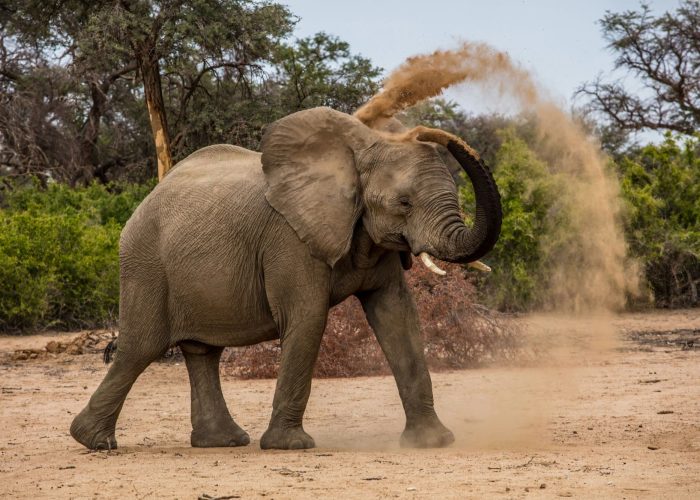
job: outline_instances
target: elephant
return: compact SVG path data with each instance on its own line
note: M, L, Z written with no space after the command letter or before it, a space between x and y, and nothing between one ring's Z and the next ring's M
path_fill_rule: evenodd
M492 175L474 150L458 137L438 129L417 127L398 134L370 128L355 116L323 107L300 111L281 118L264 129L260 153L232 145L212 145L196 151L173 167L137 208L122 230L119 249L120 277L119 333L114 361L85 408L74 418L69 432L80 443L89 449L114 449L116 421L131 386L147 366L175 345L181 348L191 384L191 445L199 448L249 445L251 437L232 419L223 396L219 376L219 364L224 346L245 346L279 338L281 345L281 358L269 425L258 442L262 449L304 449L316 446L302 422L311 387L312 373L330 308L354 294L359 300L395 378L406 419L399 444L410 447L444 447L455 439L436 414L429 371L424 356L416 307L403 275L415 255L458 263L472 263L489 252L499 237L502 216L500 196ZM443 145L461 165L473 185L476 203L472 225L466 225L460 211L456 186L436 146Z

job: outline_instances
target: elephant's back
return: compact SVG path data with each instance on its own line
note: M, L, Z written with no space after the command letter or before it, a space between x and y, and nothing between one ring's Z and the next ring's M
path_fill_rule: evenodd
M207 147L193 153L175 166L156 187L137 209L125 228L123 238L135 232L141 240L147 236L142 233L142 227L157 236L161 252L169 254L183 244L206 246L208 242L201 238L214 237L218 240L228 231L228 235L259 228L261 220L273 211L265 199L266 184L260 159L261 154L235 146L222 144ZM189 238L188 243L182 240Z
M155 219L162 230L173 224L203 222L208 218L215 217L222 212L230 212L228 216L243 217L249 213L252 207L264 201L265 181L260 160L261 154L236 146L225 144L220 144L203 148L193 153L174 166L138 208L134 216L140 215Z
M184 170L198 169L203 168L211 168L216 165L225 164L229 169L246 164L260 162L261 153L250 150L239 146L228 144L215 144L200 149L192 153L172 167L170 171L166 174L165 179L169 178L177 172Z
M194 152L174 166L157 187L165 186L161 189L167 191L186 192L189 187L196 189L207 187L221 186L225 184L236 184L265 183L262 175L261 154L241 147L227 144L218 144L203 148Z

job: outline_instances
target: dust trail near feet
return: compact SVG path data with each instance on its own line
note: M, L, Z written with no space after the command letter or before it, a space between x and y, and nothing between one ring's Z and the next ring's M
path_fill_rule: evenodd
M529 406L521 382L525 376L531 391L554 395L575 392L575 378L562 372L586 362L601 362L601 356L615 346L617 337L612 322L614 315L624 307L626 292L637 293L638 275L635 264L629 260L620 219L621 205L617 178L607 168L607 160L599 147L523 68L514 63L508 55L486 44L465 42L453 50L442 50L408 59L385 80L383 90L357 111L355 116L374 127L380 127L395 114L456 84L464 84L479 89L486 95L517 103L521 111L534 114L537 119L536 153L548 166L551 173L565 179L566 186L552 214L561 224L543 239L541 250L547 264L548 287L544 292L544 314L532 318L527 327L529 335L550 341L554 347L543 366L525 373L515 370L511 381L502 380L493 394L451 403L472 416L481 423L469 425L468 434L477 434L491 443L524 445L532 438L541 443L543 426L554 410L555 404L540 406L548 398L532 397L534 407Z

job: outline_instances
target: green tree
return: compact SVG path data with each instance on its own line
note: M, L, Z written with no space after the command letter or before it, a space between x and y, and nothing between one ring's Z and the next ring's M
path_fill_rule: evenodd
M351 53L349 44L333 36L320 32L313 36L297 40L295 44L283 44L276 50L275 60L278 70L277 80L280 84L281 96L284 108L294 111L318 106L328 106L347 113L352 113L379 90L378 78L381 73L381 68L373 66L370 60Z
M153 138L160 178L172 163L171 143L166 110L168 105L178 108L178 117L182 122L194 93L203 89L201 84L206 75L221 77L237 75L240 81L259 71L261 62L269 60L278 42L291 32L294 21L287 8L276 3L241 0L126 0L112 1L60 0L38 1L11 0L3 13L3 26L20 44L41 46L41 53L63 63L85 87L84 93L89 96L89 108L83 119L81 147L82 163L96 167L96 173L103 174L109 162L97 168L98 147L101 123L109 103L110 92L119 80L125 79L131 83L133 91L142 93ZM164 99L163 82L168 86L170 103Z
M259 62L269 59L277 43L291 32L293 24L290 12L283 5L267 2L255 3L244 0L196 0L131 1L121 0L112 7L100 9L89 19L82 42L84 53L98 57L111 50L126 63L136 64L141 78L158 160L158 174L159 180L172 165L171 145L161 81L161 66L165 69L170 83L180 87L179 106L181 115L186 114L189 98L199 89L203 77L219 71L223 74L235 74L244 84L249 73L259 70Z
M253 79L242 82L237 78L220 78L215 74L202 78L202 90L193 96L186 120L176 122L177 133L173 141L176 156L180 157L202 146L216 142L234 143L251 149L258 149L264 126L288 114L306 108L324 105L350 113L378 90L378 77L380 70L372 66L368 60L351 53L347 44L323 32L308 38L286 42L278 47L267 71Z

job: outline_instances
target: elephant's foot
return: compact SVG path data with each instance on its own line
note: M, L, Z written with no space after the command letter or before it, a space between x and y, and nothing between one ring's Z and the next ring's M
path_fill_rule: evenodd
M262 435L260 442L261 449L307 449L315 447L314 439L302 429L302 426L289 428L271 427Z
M250 443L250 438L248 434L232 420L225 424L201 425L192 431L191 436L191 446L196 447L230 447L245 446Z
M426 448L430 448L445 447L453 443L455 440L453 433L447 428L436 417L426 422L424 422L407 426L401 435L400 442L401 447Z
M113 450L117 449L117 443L115 437L115 423L105 423L105 419L100 419L93 417L87 407L76 416L71 425L70 430L71 436L77 441L89 449L94 450Z

